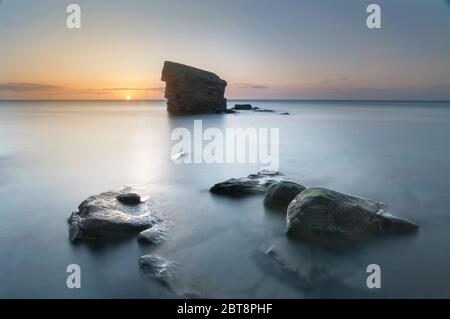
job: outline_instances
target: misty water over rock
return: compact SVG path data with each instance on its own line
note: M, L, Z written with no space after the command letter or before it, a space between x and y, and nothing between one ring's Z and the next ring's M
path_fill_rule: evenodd
M161 227L161 226L157 224L155 225L154 225L150 228L139 233L137 238L140 242L152 244L159 244L166 238L166 234L167 232L166 227Z
M176 264L157 255L144 255L140 257L139 262L141 268L144 272L157 280L168 287L172 288L174 286L174 282L177 268Z

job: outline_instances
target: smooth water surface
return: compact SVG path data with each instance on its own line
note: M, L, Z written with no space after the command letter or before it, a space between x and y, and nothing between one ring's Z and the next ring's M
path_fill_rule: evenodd
M75 298L135 297L140 298L174 298L175 294L139 271L138 259L142 254L155 253L178 264L180 289L205 297L294 298L348 297L450 297L450 195L450 104L417 102L329 102L251 101L253 105L291 114L242 112L237 115L214 115L172 117L167 114L164 101L128 101L15 102L1 101L0 106L0 297ZM212 195L207 190L215 183L234 177L242 177L260 170L258 164L175 164L170 159L173 142L170 138L172 130L178 127L193 128L193 119L202 119L204 128L280 128L280 171L305 185L324 187L385 202L394 214L414 221L422 227L416 236L376 240L343 250L334 251L287 240L284 234L285 214L264 209L261 195L237 200ZM141 184L170 219L169 238L158 246L141 245L134 238L107 243L71 243L68 239L67 217L88 196L127 184ZM312 285L307 276L294 276L275 263L263 252L274 245L288 259L307 269L319 269L326 278ZM382 268L382 289L370 290L366 287L366 266L375 263ZM78 263L82 271L82 289L66 288L66 265Z

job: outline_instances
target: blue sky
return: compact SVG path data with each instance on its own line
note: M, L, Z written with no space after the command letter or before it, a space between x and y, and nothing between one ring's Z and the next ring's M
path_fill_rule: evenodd
M118 1L108 0L3 0L0 5L0 92L3 98L39 98L51 95L63 98L91 98L97 95L107 98L119 98L130 95L136 98L147 96L158 98L162 96L161 68L164 60L171 60L210 70L228 81L227 98L365 99L450 99L450 6L448 1L440 0L338 0L207 0L124 0ZM372 31L366 27L366 6L371 3L378 3L382 9L382 29ZM66 6L71 3L80 4L82 11L82 29L70 31L66 26Z

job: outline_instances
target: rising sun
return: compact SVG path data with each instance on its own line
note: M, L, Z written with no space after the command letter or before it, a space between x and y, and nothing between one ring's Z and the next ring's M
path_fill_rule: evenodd
M131 100L131 96L126 96L126 100Z

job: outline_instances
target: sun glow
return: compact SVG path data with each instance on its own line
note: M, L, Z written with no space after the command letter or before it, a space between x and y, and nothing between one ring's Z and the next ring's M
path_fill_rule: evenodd
M131 100L131 96L126 96L126 100Z

